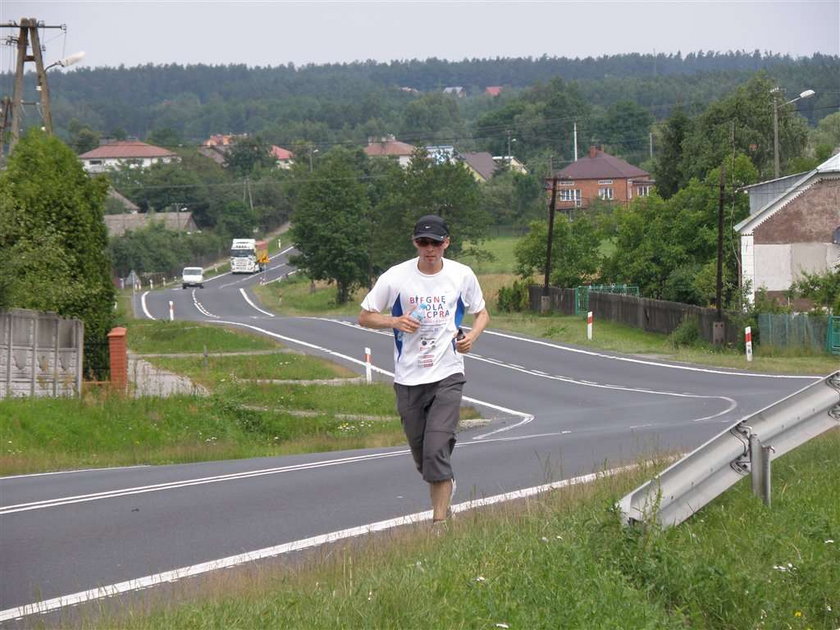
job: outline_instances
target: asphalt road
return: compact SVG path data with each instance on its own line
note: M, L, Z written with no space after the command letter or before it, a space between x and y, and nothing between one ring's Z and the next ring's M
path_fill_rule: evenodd
M381 529L400 523L407 514L422 519L429 498L405 447L181 465L80 471L0 478L0 624L26 624L34 620L32 604L51 611L116 592L126 592L264 557L272 557L361 532L373 522ZM454 460L458 485L456 505L522 490L624 464L655 449L690 451L736 421L813 382L813 378L762 375L654 361L576 348L492 330L492 323L467 359L466 400L493 421L486 426L461 432ZM364 348L371 348L376 379L388 379L393 366L391 333L362 329L349 320L275 316L248 291L257 282L282 281L292 270L285 262L285 254L276 256L266 272L253 276L224 275L207 281L204 289L166 289L135 295L135 312L140 317L187 319L241 327L280 339L290 347L330 358L364 374Z

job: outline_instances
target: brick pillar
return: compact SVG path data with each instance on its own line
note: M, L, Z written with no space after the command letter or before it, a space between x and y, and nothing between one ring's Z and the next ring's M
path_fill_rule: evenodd
M116 327L108 333L110 363L111 385L113 389L119 390L125 392L128 378L128 365L126 341L126 328L122 327Z

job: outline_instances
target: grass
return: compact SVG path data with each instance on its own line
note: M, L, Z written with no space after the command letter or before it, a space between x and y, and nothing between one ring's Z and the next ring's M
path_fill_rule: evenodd
M666 530L622 527L613 506L619 497L653 475L658 466L547 494L518 504L462 513L442 536L433 536L426 528L409 527L366 540L322 549L288 568L272 563L213 575L201 584L200 593L185 600L178 593L188 585L177 585L167 601L147 609L129 602L102 618L90 618L84 627L135 630L205 628L569 628L732 629L753 628L836 629L840 623L840 484L835 483L840 476L840 430L833 430L774 462L772 509L753 496L746 478L680 526Z

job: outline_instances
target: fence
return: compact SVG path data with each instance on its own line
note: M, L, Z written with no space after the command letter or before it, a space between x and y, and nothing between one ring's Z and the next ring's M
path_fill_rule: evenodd
M65 319L55 314L21 309L0 312L0 397L15 396L61 396L78 395L81 390L84 330L83 322L76 319Z
M618 322L650 332L670 334L687 318L697 318L701 336L711 344L714 340L714 323L718 317L716 309L620 294L593 291L588 291L588 310L592 312L595 319ZM549 287L549 310L567 315L575 315L576 290ZM729 344L739 344L743 342L743 328L730 313L723 312L723 320L725 325L723 342ZM531 311L540 312L543 287L533 284L529 289Z
M785 313L760 313L758 317L758 324L761 344L784 348L808 349L820 352L825 350L840 355L840 317L834 317L799 313L795 314Z

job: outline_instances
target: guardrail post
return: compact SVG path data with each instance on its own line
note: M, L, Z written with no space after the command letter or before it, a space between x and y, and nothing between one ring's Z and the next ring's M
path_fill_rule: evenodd
M751 480L752 490L755 495L761 498L768 507L771 505L771 468L770 464L772 447L766 447L762 445L760 440L756 434L751 434L749 438L749 444L751 467Z

